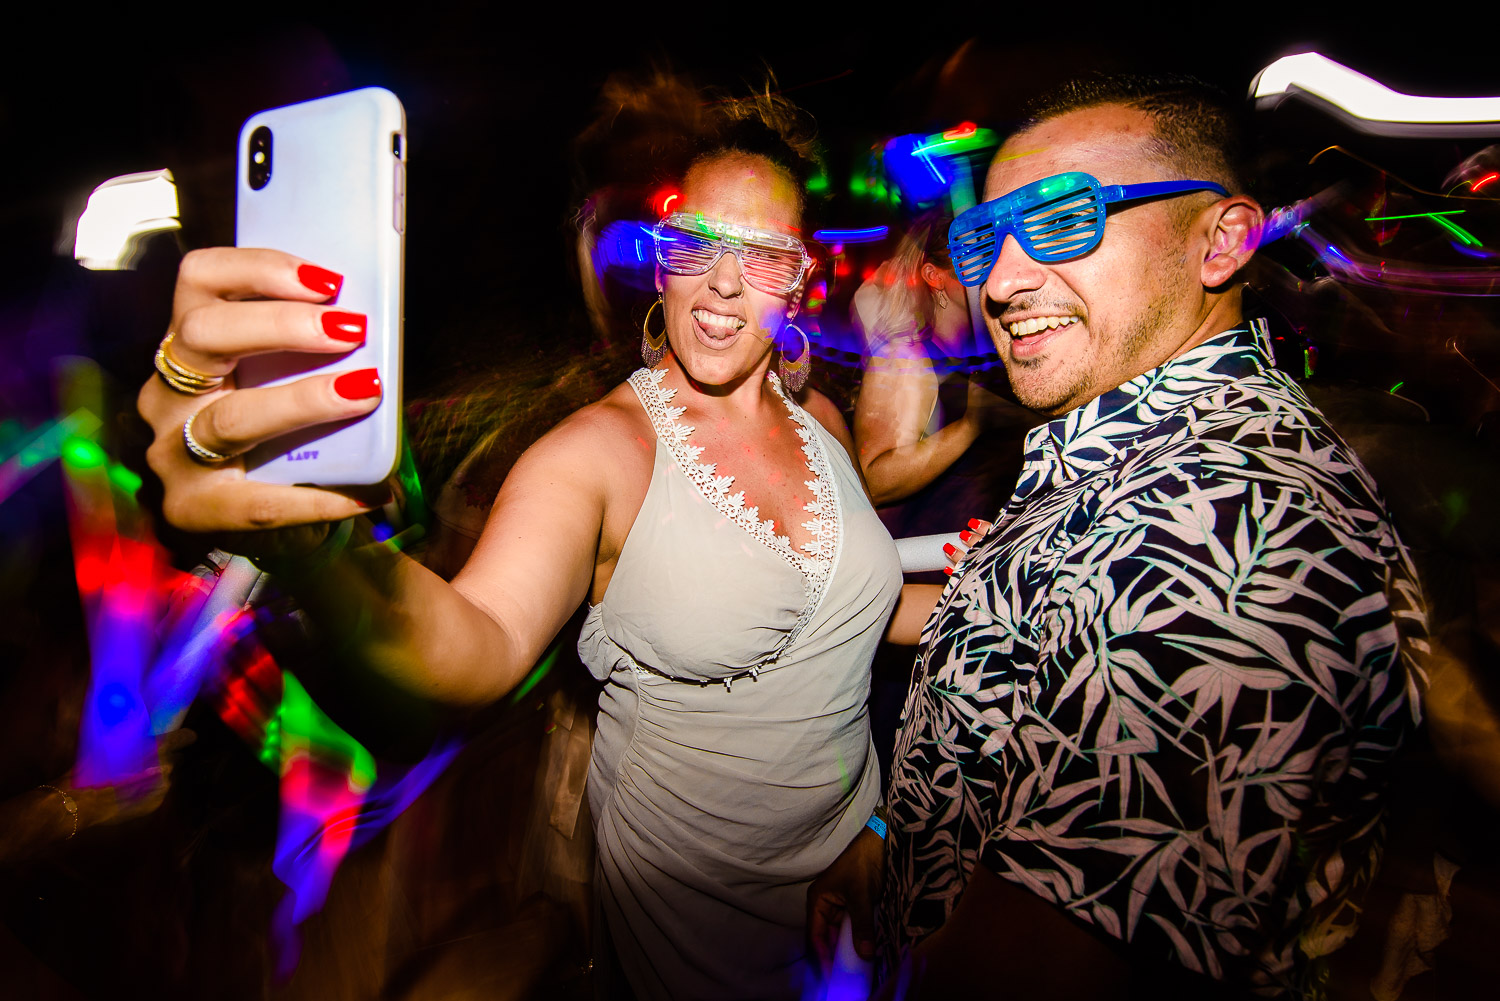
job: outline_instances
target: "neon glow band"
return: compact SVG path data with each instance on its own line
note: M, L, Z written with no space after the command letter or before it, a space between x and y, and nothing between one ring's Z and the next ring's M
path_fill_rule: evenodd
M1252 83L1251 96L1257 100L1278 99L1299 91L1323 100L1356 118L1371 122L1425 124L1500 123L1500 97L1431 97L1398 93L1373 79L1317 53L1304 53L1278 59L1260 72Z
M864 229L829 229L819 230L814 233L814 240L825 245L872 242L885 239L889 232L889 226L878 226Z

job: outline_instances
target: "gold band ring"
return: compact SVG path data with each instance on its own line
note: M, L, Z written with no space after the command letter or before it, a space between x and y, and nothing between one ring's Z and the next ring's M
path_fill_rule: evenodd
M203 446L196 440L192 432L192 423L200 411L187 418L182 427L182 435L185 446L190 454L201 463L212 465L224 462L234 457L233 455L219 453Z
M224 381L224 376L215 376L199 372L183 365L169 354L169 346L175 336L175 331L169 331L159 346L155 354L155 366L158 373L170 388L178 392L188 395L202 395L219 389Z

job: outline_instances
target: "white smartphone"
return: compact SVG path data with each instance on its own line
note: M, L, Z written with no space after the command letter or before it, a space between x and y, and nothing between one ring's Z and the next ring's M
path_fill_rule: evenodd
M392 92L372 87L261 112L246 120L239 134L237 169L236 245L283 250L344 276L334 305L368 316L365 344L345 354L278 353L242 358L234 376L238 387L277 385L314 373L377 368L382 386L382 401L373 413L354 420L311 427L264 443L245 456L248 479L274 483L343 486L374 484L386 480L397 464L401 439L401 381L406 145L404 108Z

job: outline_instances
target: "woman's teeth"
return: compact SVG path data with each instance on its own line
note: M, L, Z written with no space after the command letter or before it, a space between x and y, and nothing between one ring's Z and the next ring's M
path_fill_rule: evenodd
M701 308L692 310L692 316L710 335L723 337L734 333L745 326L745 321L737 317L718 314Z
M1069 316L1049 316L1047 317L1037 317L1009 324L1007 329L1013 338L1025 337L1043 330L1068 325L1075 322L1076 318Z

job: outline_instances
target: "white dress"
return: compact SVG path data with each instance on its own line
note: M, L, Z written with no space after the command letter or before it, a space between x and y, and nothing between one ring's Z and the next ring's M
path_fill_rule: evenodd
M902 577L894 545L870 506L844 448L768 379L785 402L808 459L812 542L799 554L761 522L748 500L705 463L660 383L663 373L640 370L629 379L657 431L652 481L603 599L588 614L578 646L582 659L605 685L588 779L599 858L596 891L621 966L639 1000L800 998L810 968L803 954L806 886L857 835L877 800L879 780L866 707L872 654L899 592Z

